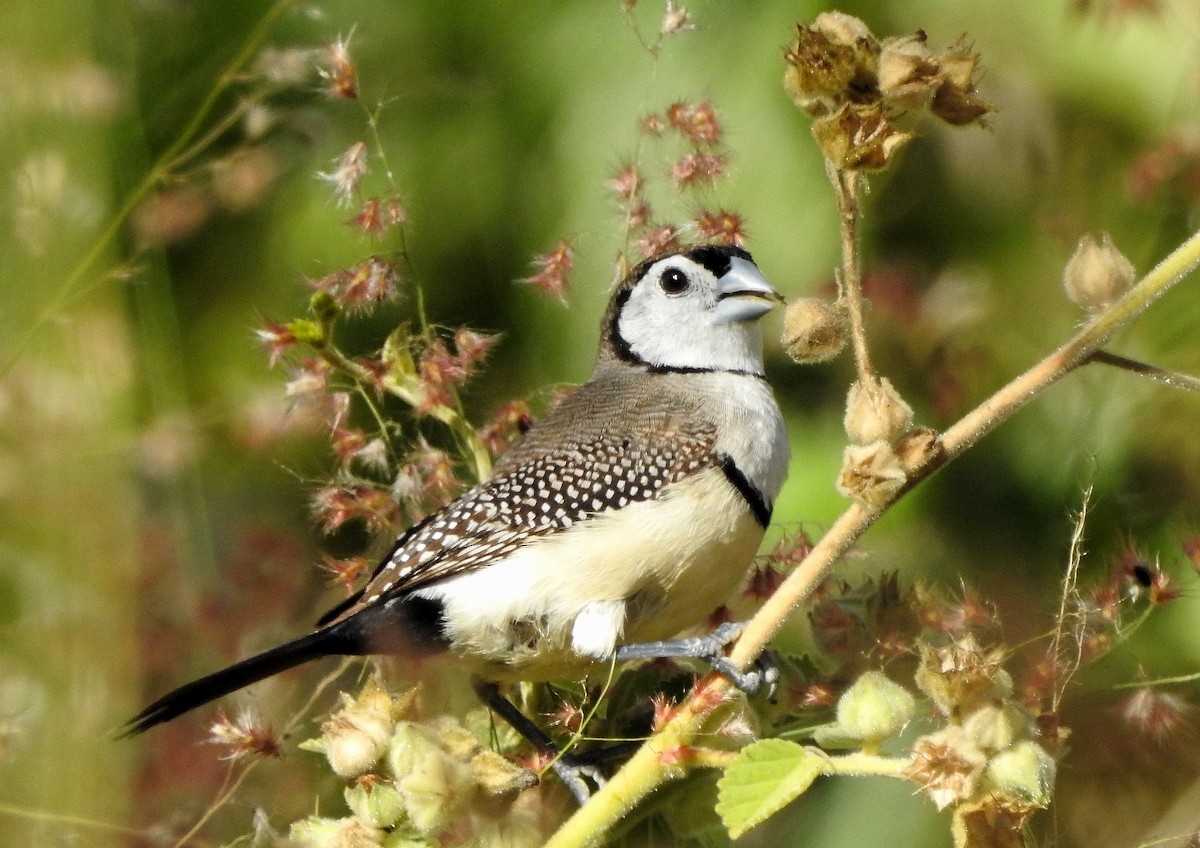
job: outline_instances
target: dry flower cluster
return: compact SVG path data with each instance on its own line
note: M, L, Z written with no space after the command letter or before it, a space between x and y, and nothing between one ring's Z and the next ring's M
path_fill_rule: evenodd
M785 87L798 106L814 118L813 133L826 158L837 168L852 170L876 170L886 167L912 135L898 126L897 119L901 114L926 112L950 125L961 126L981 122L994 108L976 93L975 83L980 57L961 42L938 54L928 49L926 34L920 31L907 36L877 39L860 19L838 12L821 13L811 25L798 24L796 38L786 50Z

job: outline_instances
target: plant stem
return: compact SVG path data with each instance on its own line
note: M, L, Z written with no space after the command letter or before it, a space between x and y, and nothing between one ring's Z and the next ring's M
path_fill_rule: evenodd
M1081 329L1067 343L1002 388L944 432L910 474L906 486L878 510L852 504L754 616L731 651L730 659L741 668L758 656L795 608L804 601L839 559L893 502L985 436L1072 370L1087 362L1109 339L1200 264L1200 233L1195 233L1167 257L1123 297ZM660 752L691 743L701 731L703 721L730 684L723 678L710 677L699 683L671 721L643 745L617 774L546 843L551 848L566 848L596 844L623 815L673 774L661 761Z
M544 848L574 848L598 844L610 828L625 815L641 800L679 771L679 766L668 766L661 757L662 752L690 745L700 732L704 720L721 701L720 696L705 698L701 693L718 693L724 689L724 679L710 676L698 684L691 697L680 706L674 718L635 752L632 758L583 806L551 837Z
M887 757L859 752L855 752L844 755L824 758L825 765L822 769L822 774L827 775L882 776L909 779L905 772L912 765L912 759L905 757Z
M862 292L862 279L858 240L858 226L860 215L858 200L858 172L843 170L826 159L827 173L834 188L838 206L841 238L842 265L839 277L839 295L847 310L853 353L860 380L865 381L874 374L870 361L863 315L864 303Z
M197 135L222 95L253 56L272 27L296 0L277 0L259 22L233 59L228 63L183 130L168 148L162 152L140 181L125 198L109 221L67 276L38 316L18 339L0 366L0 380L9 374L40 332L55 318L93 267L115 239L126 221L155 187L170 173L172 165Z
M1089 357L1088 362L1108 365L1146 377L1173 388L1200 393L1200 379L1194 376L1157 367L1134 359L1121 356L1099 349Z

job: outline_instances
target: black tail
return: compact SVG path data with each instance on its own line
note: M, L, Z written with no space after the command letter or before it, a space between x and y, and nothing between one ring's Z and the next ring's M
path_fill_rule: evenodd
M324 656L362 653L354 639L348 637L339 627L320 630L245 659L212 674L186 684L158 699L129 721L119 734L121 738L139 734L155 726L177 717L195 708L290 668Z

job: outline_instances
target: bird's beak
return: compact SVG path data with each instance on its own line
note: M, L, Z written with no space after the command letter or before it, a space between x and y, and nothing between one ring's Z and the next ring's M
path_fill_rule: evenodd
M783 297L776 291L753 263L739 257L732 257L730 269L718 281L718 301L714 315L716 323L746 322L759 319L773 308L775 304L783 302Z

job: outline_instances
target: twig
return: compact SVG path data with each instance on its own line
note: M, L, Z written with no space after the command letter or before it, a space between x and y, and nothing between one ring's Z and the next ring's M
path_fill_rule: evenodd
M1200 393L1200 378L1190 375L1161 368L1129 358L1105 351L1100 349L1091 355L1087 362L1109 365L1149 378L1170 387L1192 392Z
M1083 545L1087 519L1093 488L1090 484L1084 491L1081 504L1073 527L1070 544L1067 570L1063 577L1059 608L1049 653L1056 663L1061 656L1061 642L1066 633L1071 601L1078 596L1078 576L1084 553ZM1076 652L1070 668L1064 668L1052 694L1051 713L1057 713L1069 679L1082 663L1083 641L1078 632L1084 625L1081 621L1076 630L1074 641Z
M838 277L839 297L846 307L853 353L860 380L865 381L874 375L869 356L863 315L864 309L861 268L858 243L858 225L860 214L858 199L859 172L843 170L826 159L826 169L835 191L839 213L841 239L842 267Z
M173 848L184 848L203 827L237 792L250 774L262 760L253 760L245 765L236 778L233 777L235 768L232 764L217 796L206 811L180 839L175 842Z
M149 839L150 835L146 830L134 828L72 814L26 808L5 803L0 803L0 814L9 815L23 820L56 824L129 836Z

